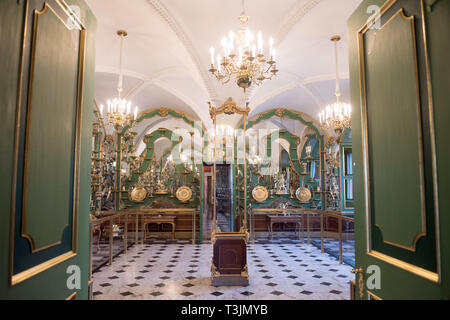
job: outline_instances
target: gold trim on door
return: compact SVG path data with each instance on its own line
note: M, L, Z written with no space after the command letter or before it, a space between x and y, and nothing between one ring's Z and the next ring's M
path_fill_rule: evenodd
M372 250L366 254L372 257L381 260L417 275L424 278L434 282L439 282L439 274L422 268L387 255L376 251Z
M50 268L75 256L76 256L76 252L70 251L66 253L56 257L38 265L28 269L24 271L14 275L11 278L11 285L13 286L29 278Z
M383 239L384 243L391 245L413 252L415 252L417 242L421 237L426 236L426 220L424 171L423 162L423 149L421 109L419 86L418 62L416 46L416 39L414 23L414 16L408 17L404 14L403 8L401 8L381 27L379 31L383 30L390 23L399 16L405 21L409 21L410 23L413 49L415 81L416 88L417 110L417 122L418 142L419 148L418 152L420 176L420 185L421 221L421 231L419 232L413 237L411 246L407 246ZM364 82L361 83L361 88L364 88L365 93L366 81L365 72L364 41L364 34L370 29L367 27L362 29L358 35L359 48L363 50L359 50L359 57L363 74ZM364 148L365 157L368 161L364 164L369 168L368 135L367 125L368 119L366 95L364 95L362 102L362 111L365 121L363 125L363 134L367 143L365 150ZM376 226L383 232L381 226L377 224ZM371 211L367 214L370 216ZM366 200L370 202L370 198Z
M383 299L371 292L367 290L367 292L369 300L383 300Z
M65 300L76 300L77 292L73 292L72 294L68 296Z
M81 138L81 129L83 98L84 72L86 48L86 29L82 22L78 19L67 9L69 7L64 0L55 0L63 12L68 15L71 21L75 22L75 25L80 28L78 68L76 116L74 161L73 178L73 202L72 225L72 249L67 252L28 269L17 274L14 274L14 241L15 237L14 233L15 225L17 177L19 148L20 126L20 121L22 110L22 101L25 54L27 39L28 20L30 0L26 0L24 18L24 24L22 36L22 43L19 74L19 81L17 97L15 133L14 136L14 160L11 205L10 241L9 268L9 285L13 286L31 277L77 255L77 235L79 188L79 177ZM50 9L65 26L70 29L66 23L46 1L44 7L41 11L34 10L33 17L44 14ZM24 233L24 224L22 221L22 235L29 240L32 249L32 253L40 251L61 243L61 241L42 248L34 248L32 239ZM36 19L33 26L32 41L34 41L37 25ZM29 84L32 85L32 68L31 66ZM30 67L33 63L33 55L31 52ZM32 88L28 88L30 93ZM25 219L27 215L22 215ZM33 43L31 49L33 51Z
M432 168L433 174L434 204L435 231L437 272L432 272L379 252L372 250L371 231L371 207L369 198L370 192L370 180L368 170L369 165L368 152L368 141L366 99L366 82L364 58L364 33L392 7L398 0L387 0L380 9L379 13L361 27L357 34L360 83L361 119L362 140L363 162L364 194L366 233L366 251L368 255L398 267L434 282L440 283L441 272L440 263L439 217L437 171L436 159L435 136L433 114L433 107L431 83L428 50L426 38L426 29L424 7L423 0L420 0L420 9L422 20L423 41L425 58L428 99L431 145ZM386 24L390 22L396 15L401 14L405 17L402 8L387 21ZM416 65L416 73L418 76L418 69L417 50L415 51ZM415 238L413 244L415 250L415 244L422 235L420 232ZM404 249L410 250L406 247L396 245ZM419 87L417 91L420 96ZM414 40L416 39L414 30ZM392 245L396 244L385 242Z

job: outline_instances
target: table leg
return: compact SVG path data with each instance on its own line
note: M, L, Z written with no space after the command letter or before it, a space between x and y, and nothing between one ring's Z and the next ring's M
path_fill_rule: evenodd
M175 225L176 224L172 223L172 240L175 240Z
M196 210L194 210L193 213L193 217L192 221L193 219L192 235L192 242L193 246L195 244L195 240L196 226Z
M135 243L137 246L138 242L138 224L139 216L136 212L135 219L136 219L135 224Z
M125 218L124 233L124 253L127 253L127 249L128 235L128 214L129 213L125 214Z
M97 248L98 252L100 250L100 246L99 244L101 237L101 228L99 225L98 230L98 235Z
M270 240L273 240L273 224L271 221L270 226Z
M148 224L149 223L144 223L143 228L143 232L142 230L143 234L143 238L145 242L146 236L146 232Z
M324 215L322 214L320 214L320 223L321 231L320 229L321 233L321 252L324 253Z
M307 218L307 239L308 237L307 242L309 246L310 243L310 216L308 213Z
M110 218L109 225L109 260L109 265L112 265L113 255L113 218Z
M144 242L145 233L144 230L144 215L142 215L141 218L141 243L143 246Z
M304 219L304 215L302 212L301 216L301 220L302 234L302 244L304 244L305 236L304 232L305 230Z

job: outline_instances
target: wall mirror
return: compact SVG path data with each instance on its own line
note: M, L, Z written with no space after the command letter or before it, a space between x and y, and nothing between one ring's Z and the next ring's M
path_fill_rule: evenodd
M218 229L222 232L228 232L239 231L240 227L245 224L245 214L243 214L245 207L244 203L245 193L243 191L244 174L246 170L244 165L245 161L244 144L244 130L239 129L235 129L243 117L242 111L238 107L233 105L235 109L226 110L224 109L214 109L212 116L214 124L213 139L213 149L212 149L214 161L213 175L215 192L212 193L216 195L215 204L215 218ZM240 191L236 191L235 185L240 185ZM237 170L237 176L234 175ZM237 211L235 209L237 203Z

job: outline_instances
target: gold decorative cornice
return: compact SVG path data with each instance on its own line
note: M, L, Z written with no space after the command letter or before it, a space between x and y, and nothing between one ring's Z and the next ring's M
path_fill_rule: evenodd
M283 117L284 113L284 109L280 108L279 108L277 109L276 110L276 116L281 117L279 118Z
M249 104L247 103L246 107L244 108L239 107L236 102L235 103L231 97L229 97L222 106L216 108L211 105L211 102L208 102L209 106L209 110L211 118L212 119L214 120L218 114L225 114L229 115L233 114L248 115L250 112Z
M163 107L159 109L159 112L158 112L161 117L167 117L168 115L168 113L169 109L164 107Z

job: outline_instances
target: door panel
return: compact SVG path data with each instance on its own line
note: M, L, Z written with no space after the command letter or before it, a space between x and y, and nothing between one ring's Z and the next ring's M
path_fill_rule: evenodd
M438 145L436 146L433 102L432 79L437 75L431 73L428 62L434 58L428 51L427 30L428 21L438 6L449 6L437 4L432 11L427 11L423 0L382 0L378 1L364 1L348 21L350 53L351 96L353 109L352 124L355 170L355 205L356 265L364 270L357 277L369 278L366 270L372 264L381 268L381 288L366 288L366 281L355 281L363 289L359 298L376 297L383 299L396 298L430 298L443 297L442 268L442 249L440 235L442 227L440 220L438 173L436 164Z
M10 261L8 268L2 269L1 296L7 298L40 298L61 299L69 297L87 298L88 253L90 138L92 119L93 84L96 20L83 1L46 0L2 1L1 20L9 14L18 19L0 29L10 31L14 36L9 39L9 52L1 52L2 59L5 55L16 55L18 59L9 62L15 64L15 88L1 97L10 119L15 126L2 129L2 145L9 149L9 158L2 152L2 163L7 164L10 169L6 174L12 178L1 183L1 191L9 195L2 204L2 222L8 213L9 223L2 224L2 234L9 235L7 246L1 248L2 261ZM78 291L66 286L68 265L78 266L81 271L81 287ZM80 16L74 16L72 12L80 12Z
M364 33L365 37L360 54L365 59L361 63L366 72L365 85L367 90L365 107L367 150L369 173L368 180L372 181L371 200L371 212L375 226L381 234L385 243L415 252L417 241L426 234L426 215L422 149L421 110L417 69L416 48L416 40L414 32L414 16L406 17L402 8L379 30L373 31L372 39L368 40L369 32ZM389 56L390 64L385 64L385 58ZM406 220L410 223L406 226L401 223ZM366 44L372 42L369 50ZM400 191L405 196L399 196ZM396 203L395 207L390 204Z

